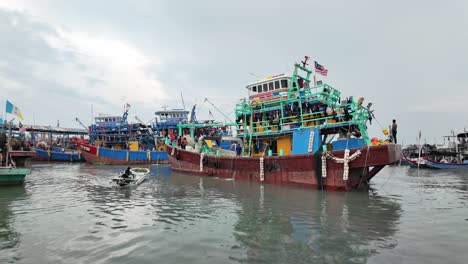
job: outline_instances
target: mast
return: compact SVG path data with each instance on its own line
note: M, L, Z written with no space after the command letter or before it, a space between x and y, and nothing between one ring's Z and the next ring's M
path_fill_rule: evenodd
M184 100L182 92L181 91L181 95L180 93L183 106L184 111L186 109Z

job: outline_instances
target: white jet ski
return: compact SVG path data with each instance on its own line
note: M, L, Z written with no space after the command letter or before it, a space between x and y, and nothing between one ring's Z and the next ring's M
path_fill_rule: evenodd
M111 181L115 184L120 187L132 186L136 186L142 183L146 178L146 177L150 172L151 171L147 168L131 168L133 169L128 169L118 177L112 179Z

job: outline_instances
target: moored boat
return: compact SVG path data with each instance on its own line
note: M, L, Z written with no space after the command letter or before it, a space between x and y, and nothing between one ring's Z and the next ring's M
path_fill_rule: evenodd
M29 168L24 168L4 167L0 167L0 185L14 185L23 184L25 177L31 173L31 169Z
M45 150L37 148L35 150L36 155L34 159L36 160L45 161L60 161L79 162L83 162L85 161L84 156L80 154L82 153L80 151L71 149L67 150L65 150L59 149L55 147L51 149L53 150Z
M157 139L157 136L150 127L142 123L129 123L127 119L129 107L127 103L123 116L119 116L101 115L95 118L95 123L90 128L89 141L85 140L79 140L75 143L78 145L80 154L87 162L92 163L121 165L142 164L152 164L167 163L167 156L162 141Z
M164 151L136 151L116 149L95 146L84 142L79 142L80 151L81 155L85 158L86 162L98 164L121 165L148 164L160 164L167 163L167 153Z
M409 158L405 156L402 159L402 164L407 165L412 168L429 168L424 159L425 158Z
M307 57L302 65L296 64L292 76L282 74L266 78L248 85L247 89L252 94L235 106L236 122L229 124L235 127L238 136L242 141L242 151L237 152L238 156L223 156L202 142L202 147L184 149L174 146L167 146L168 159L173 170L190 174L212 176L276 184L298 186L328 190L340 190L347 191L368 186L369 181L386 166L400 160L402 146L386 142L372 143L367 133L367 122L373 118L369 103L367 107L362 105L364 99L355 100L351 97L341 100L340 91L326 84L311 85L310 77L313 71L306 68ZM185 129L190 129L190 136L194 135L195 126L191 124L179 124L179 136ZM331 141L337 134L339 139Z
M437 169L468 169L468 162L461 162L463 163L457 162L440 162L428 159L429 158L423 158L424 161L426 166L430 168Z

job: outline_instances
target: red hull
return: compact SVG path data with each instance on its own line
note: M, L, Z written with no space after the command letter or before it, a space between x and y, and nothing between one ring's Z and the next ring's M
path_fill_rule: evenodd
M207 155L201 160L201 154L187 151L167 146L168 159L173 170L189 174L218 177L283 185L287 185L329 190L350 191L364 186L368 186L368 182L384 167L397 161L401 158L401 146L393 144L378 146L373 146L361 149L361 155L354 160L349 162L349 175L347 180L343 180L344 164L328 159L326 163L326 177L322 177L321 156L316 156L312 154L283 156L264 157L263 169L264 173L262 181L259 157L227 157ZM345 151L332 151L334 157L343 158ZM358 150L351 150L351 155Z
M91 163L96 163L114 165L127 165L150 164L164 164L169 162L166 160L153 160L149 159L145 160L129 160L106 157L99 156L99 148L95 146L81 142L78 142L79 150L81 155L85 158L86 162Z

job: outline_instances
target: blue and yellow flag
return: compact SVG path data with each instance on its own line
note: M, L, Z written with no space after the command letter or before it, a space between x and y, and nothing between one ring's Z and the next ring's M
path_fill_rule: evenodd
M24 119L22 114L19 108L14 105L9 101L7 99L6 104L6 113L10 113L15 115L22 120Z

